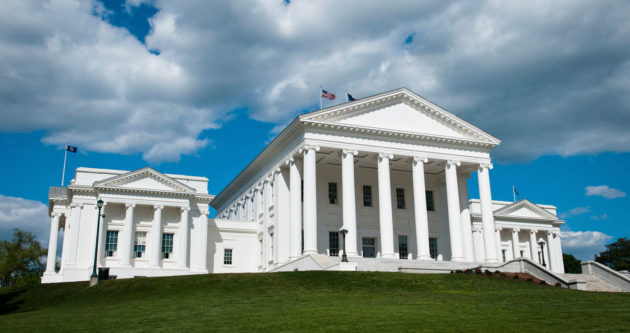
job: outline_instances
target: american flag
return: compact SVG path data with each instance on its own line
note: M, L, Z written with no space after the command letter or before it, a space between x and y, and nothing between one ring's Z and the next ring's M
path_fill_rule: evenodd
M330 100L335 100L336 96L334 94L323 89L321 89L322 94L321 95L322 98Z

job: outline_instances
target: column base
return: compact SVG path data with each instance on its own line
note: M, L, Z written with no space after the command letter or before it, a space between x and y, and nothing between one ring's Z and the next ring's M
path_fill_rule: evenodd
M362 257L357 253L359 252L348 252L347 255L347 257L355 257L353 258Z
M487 259L489 258L485 259L485 263L497 263L500 261L497 259L493 259L495 258Z
M418 260L423 260L427 261L428 260L432 261L436 260L434 259L429 255L417 255L419 256L415 259Z
M397 256L395 254L391 253L392 254L383 254L382 253L381 258L388 259L397 259Z
M457 262L463 262L466 260L462 257L454 257L456 258L451 258L450 261Z
M306 255L317 254L319 253L315 250L305 250L303 253L303 255Z

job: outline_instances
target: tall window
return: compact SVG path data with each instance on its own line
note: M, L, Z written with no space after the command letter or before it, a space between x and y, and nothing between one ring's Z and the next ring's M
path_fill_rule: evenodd
M364 258L375 258L376 256L376 238L368 237L363 237L362 240L362 253Z
M134 257L137 258L143 258L144 256L145 251L146 247L146 232L138 232L135 234L134 251Z
M332 256L338 256L339 252L339 233L334 231L330 231L332 232L329 232L329 255Z
M401 259L407 259L408 257L408 239L407 235L399 235L398 237L399 257Z
M107 257L111 257L115 256L117 249L118 231L116 231L108 230L106 234L106 242L105 246L106 254Z
M224 265L232 265L232 249L224 249Z
M363 185L363 206L366 207L372 207L372 189L370 185Z
M396 196L397 208L400 209L405 209L405 201L404 188L396 188Z
M426 203L427 211L434 211L434 202L433 191L426 191Z
M504 248L502 251L502 256L503 262L506 262L506 251Z
M162 236L162 258L167 259L171 257L172 256L173 246L173 234L171 233L164 233Z
M437 245L437 238L429 238L429 246L430 254L431 258L436 259L437 257L438 250Z
M304 199L304 182L305 181L301 180L301 200L303 203Z
M337 204L337 183L335 182L329 182L328 185L328 193L329 203L332 204Z
M275 234L271 233L269 235L269 262L273 262L274 260L274 235Z

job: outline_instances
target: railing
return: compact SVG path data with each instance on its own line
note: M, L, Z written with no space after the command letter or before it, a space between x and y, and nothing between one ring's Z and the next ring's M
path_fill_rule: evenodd
M573 289L584 289L585 285L585 281L572 280L568 281L559 276L547 269L537 264L526 258L519 258L497 266L489 265L483 265L479 267L480 269L499 270L503 269L505 271L510 272L518 272L527 273L552 285L559 283L563 287Z
M602 279L620 289L627 292L630 292L630 278L600 263L593 261L586 261L581 263L583 273L591 274L596 276Z

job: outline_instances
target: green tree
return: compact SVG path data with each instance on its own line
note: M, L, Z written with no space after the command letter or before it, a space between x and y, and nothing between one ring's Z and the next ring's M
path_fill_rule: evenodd
M563 257L564 269L566 273L573 273L578 274L582 273L581 262L580 260L576 259L573 255L569 254L563 253Z
M35 236L29 232L20 230L15 228L13 232L13 238L11 241L5 240L0 241L0 285L1 287L33 283L38 283L41 275L44 269L42 258L46 255L47 251L41 247L40 242L35 240Z
M623 270L630 270L630 239L623 237L617 239L617 241L610 244L606 245L606 250L595 256L595 261L603 264L613 269L618 271Z

